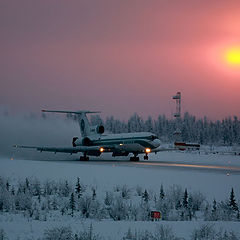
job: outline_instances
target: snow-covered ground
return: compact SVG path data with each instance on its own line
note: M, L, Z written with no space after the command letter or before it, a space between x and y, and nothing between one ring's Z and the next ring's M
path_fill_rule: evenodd
M236 199L240 200L240 190L239 185L240 179L240 175L230 171L219 171L200 169L194 170L187 168L156 167L146 165L142 166L134 163L118 162L112 161L101 163L101 159L111 159L110 155L103 155L98 161L88 162L78 162L76 156L71 156L64 154L59 154L55 155L50 153L47 158L39 152L40 159L36 160L29 157L25 159L18 157L18 152L15 152L13 160L7 156L0 157L0 176L8 178L14 181L28 177L36 177L41 180L52 179L57 180L61 179L75 183L78 176L84 184L95 186L98 192L104 196L106 190L111 190L117 185L121 186L125 184L131 188L138 186L158 192L161 184L166 187L176 184L180 185L190 191L196 191L200 190L207 198L210 203L215 197L218 201L228 199L232 187L234 188ZM115 222L110 220L96 221L77 219L69 217L66 219L57 219L45 222L30 220L29 221L25 218L1 215L0 218L0 228L4 229L10 239L14 239L17 235L23 238L34 236L32 239L36 239L43 234L43 230L52 226L71 226L75 232L88 227L92 221L95 232L105 237L110 237L110 239L120 239L127 231L129 227L133 230L153 230L156 224L164 224L172 226L173 230L177 236L189 239L190 232L195 228L205 223L200 221L182 222L162 222L157 223L149 222L129 222L125 221ZM221 155L200 153L172 152L161 152L157 154L150 154L151 161L158 162L170 162L192 164L224 166L240 166L240 157L232 155ZM216 229L221 228L232 230L240 234L240 222L215 222Z
M223 229L229 232L232 231L235 233L240 235L240 226L239 222L215 222L193 221L158 221L160 222L138 221L134 222L130 221L113 221L109 220L103 221L86 220L80 219L76 219L68 217L53 221L44 221L28 220L17 216L13 219L12 217L4 218L0 216L0 225L5 231L7 236L11 239L17 239L16 236L20 239L37 239L43 236L44 230L49 229L56 227L69 226L73 232L79 232L84 230L88 230L92 223L94 233L104 237L104 239L121 240L130 228L132 233L146 230L152 232L156 229L158 225L162 225L171 227L175 235L182 238L186 239L190 239L190 235L194 229L197 229L201 226L206 224L213 227L217 231Z

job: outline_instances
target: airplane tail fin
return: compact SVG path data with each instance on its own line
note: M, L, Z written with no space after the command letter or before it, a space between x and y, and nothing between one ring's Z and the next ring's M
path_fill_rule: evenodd
M90 134L90 125L88 119L86 115L88 114L97 113L101 113L98 111L63 111L47 110L42 110L42 112L46 112L59 113L65 113L76 114L78 118L79 128L80 126L81 136L84 137L89 136Z

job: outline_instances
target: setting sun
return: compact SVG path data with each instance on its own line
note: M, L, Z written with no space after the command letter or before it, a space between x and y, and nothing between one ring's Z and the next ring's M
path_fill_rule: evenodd
M235 48L231 48L226 51L225 58L228 63L232 65L240 65L240 47L233 47Z

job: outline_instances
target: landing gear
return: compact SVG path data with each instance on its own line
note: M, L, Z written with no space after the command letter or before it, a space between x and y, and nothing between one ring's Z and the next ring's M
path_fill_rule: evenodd
M89 157L87 157L81 156L80 159L80 161L89 161Z
M148 160L148 155L147 154L144 156L144 160Z
M130 157L130 161L135 161L135 162L139 161L139 157L137 157L137 154L134 154L134 157Z
M80 156L80 161L89 161L89 157L87 157L87 156L84 152L84 156Z
M139 157L130 157L130 161L137 161L135 162L139 161Z

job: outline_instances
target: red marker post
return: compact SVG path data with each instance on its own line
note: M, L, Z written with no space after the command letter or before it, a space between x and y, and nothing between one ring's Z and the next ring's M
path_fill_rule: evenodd
M151 211L151 217L153 222L154 220L159 221L161 218L161 212L157 211Z

